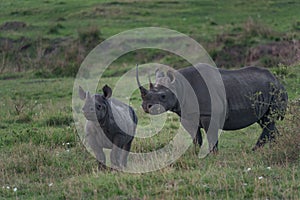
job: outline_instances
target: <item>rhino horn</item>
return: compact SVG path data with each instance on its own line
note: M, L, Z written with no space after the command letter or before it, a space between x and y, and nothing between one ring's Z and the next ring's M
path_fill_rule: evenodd
M92 99L91 95L89 91L86 92L86 97L87 101L92 100Z
M148 92L148 90L144 88L141 84L139 80L138 73L138 63L136 66L136 77L137 83L141 93L142 97L143 97L144 95L145 97Z
M152 82L151 81L151 77L149 73L148 75L149 85L150 89L153 89L154 86Z

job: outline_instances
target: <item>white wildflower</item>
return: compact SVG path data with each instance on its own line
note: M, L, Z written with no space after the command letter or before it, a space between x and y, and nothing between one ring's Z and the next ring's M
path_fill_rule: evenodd
M53 185L52 181L50 184L49 182L49 187L53 186Z
M257 178L260 180L263 179L263 176L261 176Z
M17 191L17 187L14 187L13 190L15 193Z

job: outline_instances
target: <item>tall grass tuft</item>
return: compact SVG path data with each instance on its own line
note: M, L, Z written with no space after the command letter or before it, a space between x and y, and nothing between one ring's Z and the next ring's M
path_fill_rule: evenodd
M95 47L97 45L103 40L102 35L100 29L96 26L90 26L88 27L83 29L79 29L78 32L78 34L79 42L88 48Z

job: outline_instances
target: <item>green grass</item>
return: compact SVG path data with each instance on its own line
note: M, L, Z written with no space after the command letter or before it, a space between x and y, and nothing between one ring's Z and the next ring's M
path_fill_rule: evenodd
M219 67L238 67L254 64L267 67L273 67L280 63L289 65L299 60L297 55L290 55L293 50L291 45L285 47L282 43L298 41L300 37L298 28L299 20L299 2L295 1L284 2L278 1L261 2L256 0L244 2L236 0L230 0L225 2L204 0L200 1L193 0L179 1L168 0L164 1L157 0L153 1L103 1L59 1L55 0L37 1L18 1L0 2L0 45L3 49L0 53L0 72L7 72L35 70L35 74L41 78L63 76L75 76L78 67L90 50L105 39L121 32L135 28L150 27L162 27L172 29L188 35L204 46ZM145 51L141 50L133 52L114 63L113 70L107 71L107 76L118 76L128 70L132 64L153 61L164 63L177 68L188 65L184 61L161 51ZM282 49L283 52L264 53L260 57L254 53L255 60L246 60L252 56L251 48L254 52L260 51L261 46L257 51L252 49L260 45L266 45L274 42L280 45L274 49ZM20 22L25 23L26 27L9 27L5 26L10 22ZM10 39L7 45L3 39Z
M125 30L139 27L154 26L165 27L173 29L189 35L194 35L198 38L211 39L212 35L222 31L235 24L239 24L245 21L250 17L263 22L269 25L277 31L285 32L294 30L295 26L299 21L299 11L298 13L299 2L295 1L286 2L278 1L260 2L262 1L243 1L231 0L226 2L205 0L201 1L190 0L184 1L173 1L169 0L165 1L110 1L104 0L98 1L94 0L86 2L73 0L71 1L50 0L44 1L21 1L15 0L13 1L1 2L0 13L1 11L0 24L9 21L24 21L29 27L22 31L16 31L2 32L1 36L19 37L23 36L36 37L54 37L69 36L76 37L77 29L91 25L98 26L106 38ZM51 32L49 29L58 31Z
M96 161L81 143L72 120L71 105L72 90L74 78L56 79L35 79L29 74L21 78L7 80L0 79L1 88L0 93L0 151L1 157L0 166L1 170L0 177L0 197L6 199L105 199L129 199L133 198L148 199L180 199L184 198L199 199L259 199L263 198L276 199L286 198L291 199L300 198L299 159L295 162L289 161L284 157L278 160L274 158L273 151L267 147L257 152L251 152L261 130L257 124L241 130L225 132L220 136L220 147L218 155L210 155L204 159L199 159L192 146L173 164L157 171L143 174L131 174L119 172L98 172ZM133 142L132 151L137 152L146 152L160 148L170 141L178 127L179 123L177 116L171 115L164 128L158 135L149 139L137 139ZM299 87L300 65L287 67L288 74L294 74L284 78L285 85L292 100L299 99ZM136 108L141 124L147 124L148 116L144 114L139 106L141 102L137 92L131 97L132 105ZM280 130L286 133L290 131L289 116L288 119L280 123ZM106 82L113 86L119 78L105 78L101 80L100 87ZM18 188L15 193L12 188ZM16 106L22 108L17 111Z
M74 61L79 55L80 47L72 44L58 61L53 58L46 58L46 62L35 55L24 55L18 51L7 52L0 48L0 72L9 57L19 63L13 63L8 73L0 73L0 199L300 199L300 164L299 153L292 150L299 146L299 131L300 63L289 66L275 64L270 70L280 78L288 92L291 104L285 120L279 123L279 129L285 135L274 148L267 147L257 152L251 151L261 131L257 124L241 130L224 132L220 137L218 154L199 159L192 146L174 163L158 171L142 174L131 174L119 172L98 172L96 160L86 149L81 142L72 119L71 101L74 78L55 78L55 76L70 76L80 65ZM15 30L0 30L0 38L20 39L24 37L42 44L41 38L56 39L65 38L80 39L82 31L91 29L96 34L99 27L101 39L109 37L120 32L134 28L153 26L170 28L185 33L208 47L213 57L221 53L223 47L232 47L243 44L247 49L262 44L279 40L288 41L299 40L299 1L242 1L236 0L222 1L194 0L178 1L174 0L110 1L106 0L96 1L63 0L25 1L0 1L0 26L7 22L16 21L26 22L27 27ZM113 87L121 75L137 63L153 62L152 58L161 57L161 51L143 51L133 52L134 56L125 55L112 64L99 84L99 89L106 83ZM146 152L160 148L170 141L179 126L179 118L169 112L167 122L162 130L153 137L145 139L138 138L133 141L132 152ZM140 124L147 125L150 120L140 107L141 101L137 90L129 100L138 114ZM178 68L184 66L185 62L169 54L160 60ZM53 62L57 70L52 73L44 71L48 62ZM69 68L60 68L61 62L74 64ZM16 74L18 66L27 70ZM214 46L214 42L224 39L219 46ZM262 62L269 62L269 58L263 58ZM255 22L249 25L249 19ZM250 32L244 31L250 27Z

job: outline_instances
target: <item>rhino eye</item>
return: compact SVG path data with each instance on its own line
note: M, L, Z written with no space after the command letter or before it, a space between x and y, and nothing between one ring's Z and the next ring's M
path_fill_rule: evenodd
M166 99L166 95L165 94L161 94L160 97L163 101L164 100Z
M103 107L99 104L96 106L97 110L99 110Z

